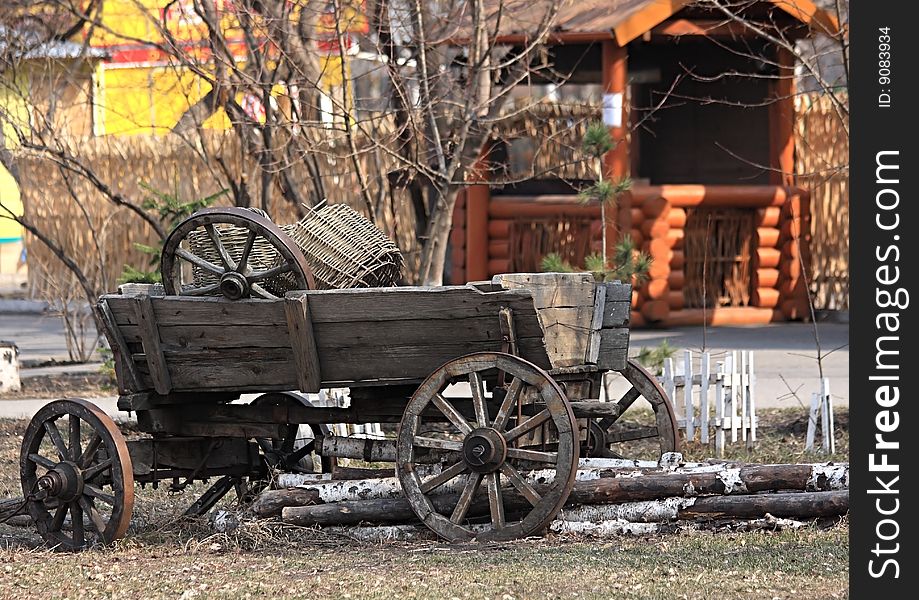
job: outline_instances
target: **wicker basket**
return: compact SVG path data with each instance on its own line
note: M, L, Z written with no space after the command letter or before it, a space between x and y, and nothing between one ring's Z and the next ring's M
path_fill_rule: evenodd
M293 225L281 226L285 231L300 247L311 266L317 289L337 289L363 287L386 287L394 285L402 276L403 258L397 246L367 219L345 204L333 204L313 211Z
M360 287L385 287L394 285L402 276L403 258L397 246L367 219L345 204L334 204L313 210L298 222L279 227L297 243L311 268L317 289L336 289ZM267 239L257 237L247 261L251 269L262 271L278 266L283 258ZM248 229L229 225L217 226L223 244L232 258L238 262L247 238ZM220 264L219 254L205 231L191 232L188 237L190 249L193 253L215 264ZM266 289L277 296L297 288L292 274L286 273L265 281ZM217 276L195 266L193 272L196 287L217 283ZM256 209L251 209L266 217L265 213Z

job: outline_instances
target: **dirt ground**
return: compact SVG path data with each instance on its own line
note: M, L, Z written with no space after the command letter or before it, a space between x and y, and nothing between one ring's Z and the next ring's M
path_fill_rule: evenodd
M193 490L177 496L148 488L138 490L135 521L126 538L109 548L69 554L46 551L31 528L0 525L0 599L33 597L62 598L496 598L737 599L848 598L848 519L810 524L802 529L773 532L739 532L724 527L702 531L684 530L665 535L595 539L555 536L503 544L452 546L434 541L382 544L358 543L344 536L271 522L247 522L232 533L217 533L205 522L177 518L194 497ZM828 458L803 452L805 418L797 411L775 410L760 412L760 440L754 453L733 445L731 458L760 462L818 462ZM18 455L24 421L0 420L0 499L19 496ZM848 450L847 413L837 414L837 454L829 459L845 462ZM688 460L706 457L708 450L696 444L684 449Z

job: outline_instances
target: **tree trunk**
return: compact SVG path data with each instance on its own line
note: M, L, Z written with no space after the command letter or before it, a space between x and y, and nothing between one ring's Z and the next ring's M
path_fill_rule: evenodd
M452 226L454 208L459 190L458 186L451 186L437 201L431 216L427 234L427 238L422 251L422 260L419 272L419 285L436 286L443 285L443 276L448 253L447 247Z

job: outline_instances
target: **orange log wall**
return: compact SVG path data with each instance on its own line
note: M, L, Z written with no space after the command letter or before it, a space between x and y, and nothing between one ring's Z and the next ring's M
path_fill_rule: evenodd
M759 324L779 320L809 318L809 312L802 264L809 264L810 210L808 192L797 188L782 186L731 186L665 185L638 187L632 190L629 212L630 234L635 244L654 258L647 282L633 293L632 326L651 324L666 326L698 324L704 319L711 324ZM684 307L683 287L685 282L683 240L688 208L699 206L752 209L756 211L756 229L753 240L751 306L714 308L707 311ZM512 221L556 216L560 218L589 215L598 218L597 226L591 228L592 245L599 251L600 239L599 207L581 205L568 196L541 196L537 199L496 197L487 199L487 210L481 205L476 219L468 219L466 198L460 197L454 217L451 256L453 266L451 284L465 283L468 273L483 273L487 277L508 271L512 263L510 255L510 234ZM473 231L466 226L472 221L488 221Z

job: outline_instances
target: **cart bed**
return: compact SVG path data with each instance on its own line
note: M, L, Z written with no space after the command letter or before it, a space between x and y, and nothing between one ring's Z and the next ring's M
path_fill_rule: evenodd
M152 286L132 286L122 294L103 296L99 305L116 358L116 372L122 393L153 390L162 395L177 392L257 392L298 389L310 393L326 387L351 387L419 382L447 361L474 351L502 351L504 339L498 312L505 307L512 311L518 355L543 368L554 369L593 365L612 370L624 368L628 344L628 300L631 286L616 284L597 285L577 273L497 276L492 282L443 287L404 287L290 292L285 299L231 301L220 298L148 295L156 289Z

